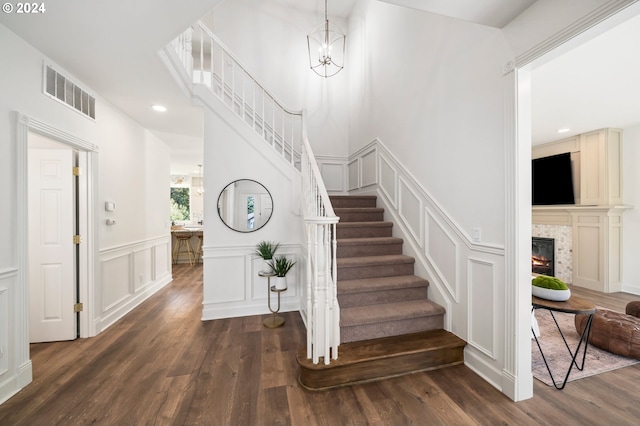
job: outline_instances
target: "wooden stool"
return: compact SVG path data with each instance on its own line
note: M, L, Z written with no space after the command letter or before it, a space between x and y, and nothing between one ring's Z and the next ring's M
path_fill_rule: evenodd
M196 263L201 261L202 259L203 236L203 235L202 231L196 234L198 238L198 244L197 248L195 252L195 261Z
M189 259L189 264L193 266L194 262L194 254L190 244L191 234L190 232L183 232L185 233L175 232L176 240L176 244L173 251L173 262L174 264L178 263L179 257L181 253L183 253L185 249Z

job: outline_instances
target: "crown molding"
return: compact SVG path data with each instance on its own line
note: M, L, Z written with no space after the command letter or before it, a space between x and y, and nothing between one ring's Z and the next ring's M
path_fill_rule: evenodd
M515 62L515 67L519 68L532 62L561 45L619 12L624 9L639 1L640 0L610 0L583 17L535 46L522 54L516 57Z

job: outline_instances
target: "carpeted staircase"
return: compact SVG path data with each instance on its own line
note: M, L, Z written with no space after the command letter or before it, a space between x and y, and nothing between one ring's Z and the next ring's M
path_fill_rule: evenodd
M376 196L331 196L335 214L341 218L337 228L337 253L338 299L341 312L341 343L338 359L329 365L314 365L307 360L302 350L297 356L301 369L300 381L306 388L323 389L462 363L465 342L443 329L444 308L428 299L428 281L414 275L414 258L402 254L403 239L392 237L392 223L384 221L384 209L376 207Z
M376 196L344 196L331 198L335 213L341 218L337 228L338 247L337 251L338 299L341 310L341 343L406 334L421 331L443 328L444 308L428 299L428 281L414 275L414 258L402 254L402 239L392 237L392 223L383 221L384 209L376 207Z

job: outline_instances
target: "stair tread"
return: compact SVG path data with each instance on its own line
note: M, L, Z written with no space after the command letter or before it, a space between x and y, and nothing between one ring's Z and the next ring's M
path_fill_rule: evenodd
M348 212L357 213L361 212L365 213L372 212L384 212L384 208L374 207L338 207L333 209L336 214L339 212Z
M300 365L312 370L326 370L356 363L360 363L376 359L382 359L414 353L433 351L449 347L462 347L467 343L454 334L442 329L435 329L421 332L346 343L340 345L338 359L332 360L328 366L322 363L316 364L306 357L306 348L302 348L298 351L297 360Z
M359 238L343 238L337 239L338 246L360 245L365 244L394 244L403 243L403 239L395 237L363 237Z
M354 227L352 228L361 227L391 227L393 226L392 222L384 221L355 221L353 222L340 222L336 225L339 227Z
M429 286L429 281L414 275L401 275L397 276L370 278L339 281L338 288L338 294L343 294L367 292L394 289L421 287Z
M412 257L404 255L379 255L375 256L348 257L336 259L338 268L359 267L369 265L373 266L409 263L415 263L415 259Z
M424 317L429 316L442 315L446 312L443 307L427 299L416 300L352 307L341 309L341 318L340 325L341 327L384 322L408 318Z
M332 201L333 199L340 200L377 200L377 196L373 195L331 195L329 197Z

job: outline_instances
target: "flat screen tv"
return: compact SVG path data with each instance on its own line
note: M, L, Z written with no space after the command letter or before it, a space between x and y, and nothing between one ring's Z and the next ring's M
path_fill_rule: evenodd
M573 179L571 157L571 153L565 153L561 154L532 160L532 205L550 205L575 204L573 185Z

